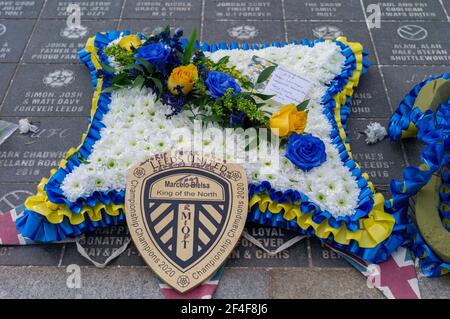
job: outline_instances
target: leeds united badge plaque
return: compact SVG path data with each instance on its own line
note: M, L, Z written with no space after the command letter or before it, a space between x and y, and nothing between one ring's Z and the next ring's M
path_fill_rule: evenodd
M185 292L207 280L226 259L238 242L245 224L248 206L248 189L246 173L242 167L236 164L228 164L203 154L179 151L157 154L130 169L126 191L125 212L132 239L149 267L165 282L180 292Z

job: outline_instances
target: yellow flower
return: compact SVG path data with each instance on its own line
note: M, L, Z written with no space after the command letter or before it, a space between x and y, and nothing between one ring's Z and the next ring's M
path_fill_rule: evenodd
M118 43L118 45L122 48L128 51L130 51L133 49L131 48L136 48L140 46L141 45L141 41L139 37L136 35L134 34L123 37Z
M298 111L295 105L291 103L291 104L284 105L281 109L273 114L270 119L270 127L273 131L273 133L281 137L287 136L288 134L293 132L298 133L303 133L306 126L307 118L307 113L304 111ZM276 130L273 129L278 129L278 133Z
M170 76L169 76L167 84L169 89L172 94L177 95L178 93L175 88L178 86L182 87L183 94L189 93L192 89L196 80L198 79L198 72L196 68L193 64L190 64L186 66L181 66L174 68Z

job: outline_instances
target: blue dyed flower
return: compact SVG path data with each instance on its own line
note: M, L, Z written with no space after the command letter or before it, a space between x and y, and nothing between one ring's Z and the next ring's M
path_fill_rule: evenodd
M233 127L242 127L247 117L247 115L245 112L239 111L235 111L230 114L230 126Z
M170 49L166 47L163 43L159 42L158 43L154 43L139 47L136 54L135 55L136 58L141 58L153 64L162 63L166 62L170 55L171 51Z
M295 133L290 135L287 145L286 150L285 156L295 165L302 170L306 172L310 170L315 167L319 166L326 161L325 145L319 138L315 137L310 134L297 134Z
M228 89L233 89L235 94L239 93L241 90L240 86L237 83L234 78L227 74L220 72L214 71L209 72L205 83L213 98L219 98L223 96Z

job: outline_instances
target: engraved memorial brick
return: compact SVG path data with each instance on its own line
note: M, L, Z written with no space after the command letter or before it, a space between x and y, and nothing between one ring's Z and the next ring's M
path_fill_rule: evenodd
M11 87L8 93L1 111L1 115L6 116L37 116L41 117L54 116L87 116L90 112L92 93L92 87L89 75L86 71L84 65L53 64L55 65L33 64L27 65L20 65Z
M146 20L134 19L132 20L128 19L126 20L121 20L119 26L120 30L126 29L132 31L142 32L145 34L156 33L154 32L162 31L167 25L171 25L171 29L172 33L177 27L182 28L185 36L189 35L195 28L199 35L200 31L200 21L196 20Z
M284 38L284 29L283 22L279 21L271 21L270 23L258 21L224 21L206 20L204 24L204 30L208 30L203 32L203 40L209 43L216 42L222 42L250 43L248 44L256 43L260 44L264 43L283 42Z
M307 241L304 239L289 248L275 255L271 255L256 246L245 238L241 237L239 244L231 254L226 264L227 267L308 267ZM248 233L262 243L269 251L273 251L298 234L278 228L262 226L253 224L247 224L246 229Z
M325 246L322 242L315 238L310 238L309 243L311 250L312 265L315 267L326 268L351 268L350 264L347 263L339 254Z
M376 48L381 64L386 65L450 65L450 37L447 35L449 27L449 22L421 22L416 21L412 22L383 22L382 27L371 31L376 44Z
M0 62L18 62L22 55L23 51L33 29L34 21L26 20L8 20L2 19L0 22Z
M59 18L64 18L71 14L67 12L67 8L69 4L79 4L81 11L81 19L118 19L122 8L123 0L105 0L93 1L71 0L53 0L46 2L42 16L42 18L46 19Z
M16 66L16 64L6 64L6 63L0 65L0 71L2 75L0 78L0 101L2 101L6 92L7 89L10 84L10 81L14 73Z
M282 0L265 0L267 1L259 0L232 1L222 0L210 0L205 2L205 18L208 19L241 20L279 20L283 19L282 6Z
M373 67L368 69L367 73L362 78L358 86L355 90L352 100L350 104L351 110L351 118L362 118L385 117L391 113L388 101L379 70L375 67Z
M90 258L97 262L102 263L130 239L128 228L124 222L122 225L112 226L105 228L96 230L95 232L86 234L79 242ZM127 248L118 258L113 260L110 265L113 266L144 266L146 265L132 241ZM76 245L70 243L66 245L64 256L62 259L62 265L78 264L79 265L91 265L93 264L78 253Z
M422 161L420 157L420 153L424 150L425 146L425 144L419 140L411 138L412 139L406 139L401 142L403 143L405 150L405 152L409 165L418 166Z
M66 20L40 20L37 25L36 29L31 38L30 43L25 53L24 59L26 62L43 63L59 63L70 62L81 63L78 54L79 51L84 48L89 37L99 32L117 29L117 22L109 20L101 21L86 21L82 20L80 27L75 27L67 26Z
M402 169L405 165L401 148L397 143L393 143L389 141L389 138L386 138L382 141L372 145L368 145L364 142L366 137L363 133L367 126L371 122L379 122L382 126L387 127L388 125L388 119L379 119L350 119L348 124L350 141L353 153L353 159L360 164L362 170L368 174L371 181L375 184L389 184L392 178L400 178L402 175Z
M362 0L366 8L372 4L380 5L382 24L384 20L445 20L446 18L445 13L439 1L433 0L386 0L382 1L374 0Z
M342 0L338 1L326 0L284 0L286 15L286 19L291 20L303 19L314 20L333 20L337 19L348 20L364 20L364 14L359 0Z
M357 41L361 43L364 49L369 51L368 59L372 64L376 63L374 52L368 29L366 23L362 22L342 22L332 21L310 22L297 22L287 21L287 31L288 39L300 41L304 38L311 40L315 38L334 39L341 36L346 36L349 41Z
M444 8L446 9L447 13L449 13L450 11L450 2L447 1L443 1L441 2Z
M37 183L0 183L0 214L7 212L15 208L20 205L24 204L25 200L28 196L32 195L36 192Z
M200 21L202 9L202 0L170 0L166 1L154 0L126 0L123 16L124 19L163 19L165 20L178 19L182 20L187 19L196 19ZM166 25L170 23L167 22Z
M381 69L386 83L387 91L391 101L394 111L398 106L399 104L414 86L430 77L450 72L450 67L446 66L382 66Z
M40 181L42 177L48 177L50 170L58 166L61 159L65 158L66 153L69 148L79 145L82 133L87 124L87 119L79 117L66 118L48 117L35 117L30 120L39 127L39 131L35 133L23 135L16 132L2 144L0 152L0 180L3 182L36 182ZM17 123L19 118L6 117L5 120Z
M44 3L44 0L34 0L18 1L7 0L3 1L0 1L0 18L9 18L14 19L21 18L26 19L33 18L37 18L42 7Z

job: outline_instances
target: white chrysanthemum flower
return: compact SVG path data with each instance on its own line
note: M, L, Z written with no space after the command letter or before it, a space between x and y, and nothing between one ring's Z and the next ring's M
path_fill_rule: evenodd
M374 144L382 140L387 136L387 132L385 127L383 127L380 123L376 122L370 122L367 127L367 128L364 132L366 135L366 140L365 140L367 144Z
M238 70L245 71L253 56L257 55L284 66L313 82L306 98L310 100L307 126L305 131L322 139L326 146L327 162L307 172L302 171L285 158L285 148L280 150L277 158L263 159L242 164L246 170L250 182L258 183L267 179L274 188L281 190L295 189L304 193L321 207L336 216L353 214L358 200L359 191L355 179L343 165L336 148L331 142L329 136L332 126L323 113L322 98L327 89L327 85L340 73L345 59L340 52L340 48L335 43L318 43L313 48L301 46L288 45L283 48L269 48L258 51L250 50L217 51L205 54L215 61L226 55L230 56L230 63ZM67 198L74 201L81 196L87 196L95 191L114 189L119 190L125 188L128 168L152 154L176 148L191 149L191 140L185 136L181 138L174 133L176 129L185 128L192 132L191 112L183 112L170 119L166 119L166 114L170 113L170 106L162 105L148 89L133 88L112 93L108 112L101 120L106 127L101 130L101 139L95 143L92 154L88 158L89 164L82 164L66 177L61 187ZM206 151L213 152L225 149L225 159L232 162L238 160L244 152L235 150L245 149L245 141L242 135L238 135L237 142L224 146L225 141L217 141L215 132L207 130L205 138L201 143ZM275 103L271 103L263 108L273 114L280 106ZM215 123L207 126L217 128ZM267 172L268 168L275 172Z

